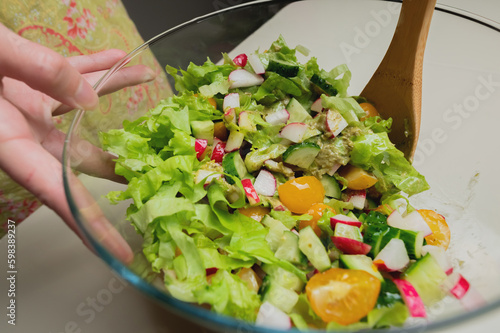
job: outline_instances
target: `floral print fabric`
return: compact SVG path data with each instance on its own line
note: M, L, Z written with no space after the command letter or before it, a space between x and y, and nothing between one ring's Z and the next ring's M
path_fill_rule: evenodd
M125 8L120 0L51 0L47 1L31 0L9 0L0 2L0 22L23 37L51 48L66 57L93 53L112 48L116 48L129 52L143 42L133 23L128 16ZM89 128L105 118L107 123L114 120L112 126L119 127L124 118L132 119L137 117L137 113L155 105L159 98L168 93L167 83L158 64L149 56L134 61L150 66L158 73L157 79L150 83L124 89L119 92L101 98L100 109L100 116L93 117L92 123L81 124ZM26 190L14 182L0 170L0 237L4 235L8 219L19 223L41 206L40 202ZM57 128L66 131L74 115L70 113L54 118Z

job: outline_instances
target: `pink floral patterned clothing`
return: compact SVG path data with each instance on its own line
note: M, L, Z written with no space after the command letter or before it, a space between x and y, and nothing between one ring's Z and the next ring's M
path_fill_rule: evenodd
M8 0L0 2L0 22L8 28L25 38L46 46L65 56L71 56L94 53L111 48L117 48L128 52L143 42L139 34L120 0L50 0L46 1L32 0ZM153 106L159 98L164 96L168 92L166 80L159 74L157 79L150 83L124 89L118 93L101 98L100 109L100 114L107 119L116 119L117 123L112 125L119 127L125 113L130 120L137 117L136 112ZM0 169L0 238L5 234L8 218L19 223L36 210L41 204L33 195L13 181L4 173ZM72 119L72 113L54 118L57 128L66 131ZM137 60L161 73L161 69L155 61L141 58ZM95 116L93 121L99 121L99 117ZM113 113L121 115L113 118ZM88 123L89 128L94 125Z

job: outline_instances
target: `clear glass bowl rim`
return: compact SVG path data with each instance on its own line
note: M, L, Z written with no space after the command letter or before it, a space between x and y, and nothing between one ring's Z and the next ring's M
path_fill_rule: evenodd
M72 172L68 148L71 143L71 138L85 112L84 110L78 110L70 126L65 139L62 159L63 163L63 181L66 197L71 211L79 228L99 257L124 279L139 290L160 303L167 306L169 310L188 319L213 324L221 328L238 330L244 327L254 332L265 333L279 333L285 331L261 327L226 316L218 314L194 305L176 299L164 293L145 281L114 257L109 251L93 238L90 232L86 229L85 224L73 197L69 183L69 176ZM93 88L98 91L111 76L126 65L136 56L165 37L183 28L221 14L243 8L268 4L291 3L305 0L257 0L226 8L201 16L192 19L165 31L153 37L136 48L118 62L97 81ZM390 328L390 332L421 332L425 330L435 330L461 323L500 308L500 298L490 304L458 316L436 321L424 326L420 325L412 327ZM437 3L435 10L476 23L500 33L500 23L475 13L458 8ZM393 0L374 0L372 1L401 3L403 1ZM293 329L286 332L304 332L297 329ZM312 330L309 332L321 332L321 330ZM380 328L380 332L389 331Z

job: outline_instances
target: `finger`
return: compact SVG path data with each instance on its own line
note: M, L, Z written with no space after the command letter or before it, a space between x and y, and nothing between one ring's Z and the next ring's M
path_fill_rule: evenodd
M106 70L110 68L127 55L124 51L117 49L111 49L88 55L82 55L70 57L66 58L70 65L77 69L81 73L87 73L99 71Z
M23 116L9 103L0 97L0 147L0 166L9 176L36 196L44 204L55 211L77 235L81 236L67 202L62 179L62 164L45 150L35 141ZM79 193L76 197L80 208L86 212L84 216L92 219L89 223L97 238L103 242L109 250L124 262L129 263L133 257L131 249L116 230L104 217L97 205L90 200L90 195L86 194L83 186L78 184L76 177L70 181L74 186L78 186Z
M115 162L116 156L104 151L85 140L72 136L71 143L67 148L68 157L71 162L71 166L77 170L91 176L102 178L121 183L125 183L126 179L115 173ZM47 134L45 138L41 143L44 148L53 156L58 160L62 160L63 149L66 138L66 134L54 128L51 132Z
M32 88L40 91L63 103L71 106L75 108L92 109L96 107L98 103L98 99L97 95L90 85L83 77L64 57L53 51L40 45L27 40L19 36L0 24L0 67L0 76L7 76L25 82Z
M143 65L135 65L130 67L125 67L114 73L104 85L98 89L99 96L107 95L127 87L148 82L154 80L156 75L152 69ZM84 74L85 78L93 85L108 71L104 70L96 72ZM53 115L60 115L73 109L66 105L61 105L53 111Z

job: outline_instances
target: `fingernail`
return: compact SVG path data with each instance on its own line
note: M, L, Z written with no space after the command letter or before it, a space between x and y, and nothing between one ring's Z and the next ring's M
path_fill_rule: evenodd
M74 101L78 107L86 110L95 109L98 105L99 100L97 94L93 88L83 79L81 79L79 86L76 92L74 97Z
M143 82L148 82L154 80L156 77L156 75L154 71L150 68L146 68L143 75Z

